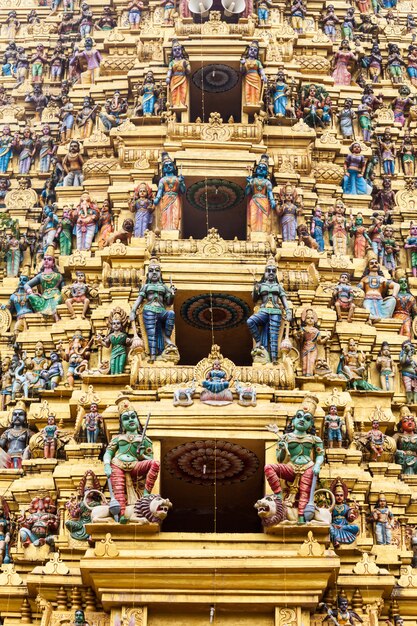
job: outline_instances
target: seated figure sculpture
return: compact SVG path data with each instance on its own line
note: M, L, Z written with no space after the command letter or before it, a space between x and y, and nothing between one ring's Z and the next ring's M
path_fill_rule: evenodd
M321 467L324 461L324 444L320 437L315 435L314 417L310 412L300 409L291 420L287 432L279 436L277 425L270 425L267 429L276 433L278 437L276 454L278 463L266 465L264 470L266 478L271 488L278 498L282 499L282 491L284 491L283 514L284 518L286 508L295 505L298 509L298 521L301 525L306 522L305 510L315 489L315 483ZM282 462L289 454L289 459L287 463ZM285 483L284 490L281 484L281 479ZM294 490L293 484L298 485Z
M348 495L348 490L346 485L339 476L332 483L330 488L335 498L335 504L332 513L332 524L330 530L330 538L335 548L337 548L342 544L352 544L355 540L360 530L359 526L353 522L359 517L359 512L357 507L349 507L346 503Z
M390 279L386 279L380 269L377 259L371 258L360 282L357 287L363 290L365 294L363 305L370 313L370 319L373 323L377 322L381 319L392 318L396 305L396 297L400 288L398 284ZM392 295L388 295L388 291L392 288Z
M417 426L415 417L405 405L400 410L400 421L397 427L399 431L394 434L393 438L396 444L397 448L395 455L395 461L401 466L403 475L417 475Z

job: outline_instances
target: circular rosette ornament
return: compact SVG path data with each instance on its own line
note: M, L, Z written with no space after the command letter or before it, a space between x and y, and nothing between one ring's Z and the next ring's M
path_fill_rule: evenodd
M222 211L231 209L243 201L244 197L244 192L242 188L234 182L221 179L212 178L200 181L192 185L187 192L187 200L196 210Z
M259 467L260 463L255 453L239 445L221 440L199 440L180 445L167 453L164 460L165 467L174 477L187 482L199 485L228 484L246 481L255 474Z
M228 91L236 85L239 79L239 74L232 68L223 64L211 64L199 69L193 74L192 79L194 84L200 89L206 92L213 93L219 93Z
M229 296L219 293L215 293L211 294L207 293L193 297L185 301L181 308L181 316L191 326L204 330L223 330L236 327L243 323L249 315L250 311L248 305L242 300L233 296Z

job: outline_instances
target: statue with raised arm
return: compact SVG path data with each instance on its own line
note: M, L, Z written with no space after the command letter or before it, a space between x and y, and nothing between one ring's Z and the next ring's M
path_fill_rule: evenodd
M151 440L146 437L146 433L141 424L137 413L127 399L122 399L118 405L120 425L120 434L113 437L107 448L103 459L105 472L110 481L115 499L120 503L120 522L124 522L123 518L127 504L134 504L138 498L140 487L139 483L144 480L143 492L144 496L151 493L159 473L160 463L153 458L153 446Z

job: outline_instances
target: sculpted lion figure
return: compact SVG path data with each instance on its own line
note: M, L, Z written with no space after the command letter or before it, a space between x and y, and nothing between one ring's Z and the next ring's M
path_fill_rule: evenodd
M277 494L270 494L259 500L254 505L258 512L258 515L261 519L262 525L266 528L280 524L293 524L297 523L297 519L298 513L297 509L287 505ZM332 521L332 509L334 505L334 500L332 500L333 504L330 508L320 507L316 506L313 520L306 524L321 525L330 525ZM329 490L319 490L324 492Z
M172 503L158 494L150 494L143 497L134 504L128 505L123 516L129 521L137 524L146 525L155 523L160 525L167 515L170 508L172 508ZM84 503L91 512L91 523L110 523L115 521L110 512L109 507L103 495L104 500L106 504L90 507L84 497Z

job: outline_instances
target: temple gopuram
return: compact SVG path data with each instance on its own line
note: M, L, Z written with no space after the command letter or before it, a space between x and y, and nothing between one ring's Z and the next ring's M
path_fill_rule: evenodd
M0 626L85 626L417 626L417 0L111 0L0 0Z

